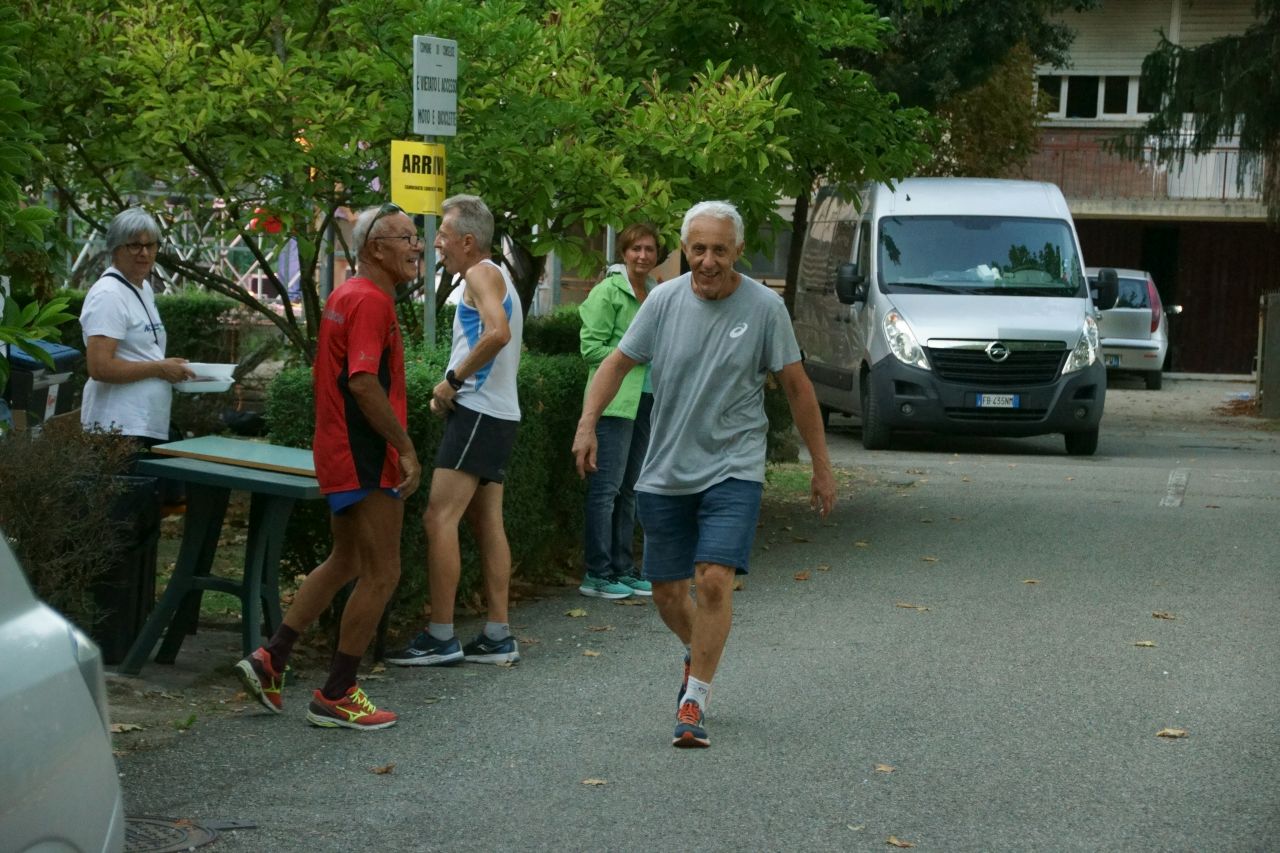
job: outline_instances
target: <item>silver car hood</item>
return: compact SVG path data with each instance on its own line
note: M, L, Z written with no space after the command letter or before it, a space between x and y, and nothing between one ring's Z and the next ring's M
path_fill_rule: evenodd
M929 340L1060 340L1065 347L1074 347L1079 338L1089 303L1081 298L915 294L893 294L890 298L907 321L920 343L927 346Z

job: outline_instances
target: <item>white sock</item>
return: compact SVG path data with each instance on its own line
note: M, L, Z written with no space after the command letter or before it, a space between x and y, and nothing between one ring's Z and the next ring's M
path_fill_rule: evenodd
M452 623L440 623L428 622L428 634L436 640L445 641L454 637L454 628Z
M510 636L511 632L509 627L509 623L502 623L487 621L483 630L484 635L489 639L495 641L503 640Z
M705 714L707 708L707 702L711 685L709 682L704 682L690 676L683 701L687 701L692 700L697 702Z

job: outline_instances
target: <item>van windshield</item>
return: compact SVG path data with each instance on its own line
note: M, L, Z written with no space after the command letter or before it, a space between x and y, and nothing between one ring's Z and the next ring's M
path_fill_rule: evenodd
M1071 230L1065 221L1049 219L938 216L934 217L885 217L879 222L879 286L887 293L934 292L960 294L1079 297L1086 295L1085 278Z

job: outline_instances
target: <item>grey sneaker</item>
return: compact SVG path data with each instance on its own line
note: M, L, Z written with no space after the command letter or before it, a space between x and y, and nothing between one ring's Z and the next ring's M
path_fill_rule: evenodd
M588 574L584 578L578 590L583 596L607 599L621 599L630 597L635 591L629 586L622 583L592 576ZM645 594L651 595L651 592Z
M459 664L464 658L464 653L460 643L456 636L446 640L438 640L425 631L421 631L407 647L387 655L386 662L402 666L449 666Z
M464 647L465 660L470 662L496 664L518 662L520 658L517 642L513 636L509 636L500 640L492 640L482 633Z

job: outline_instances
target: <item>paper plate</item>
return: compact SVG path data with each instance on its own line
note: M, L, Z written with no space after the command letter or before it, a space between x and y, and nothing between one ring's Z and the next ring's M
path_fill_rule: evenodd
M224 392L230 389L235 381L228 379L222 379L211 378L205 379L184 380L173 384L173 388L179 391L189 393L213 393Z

